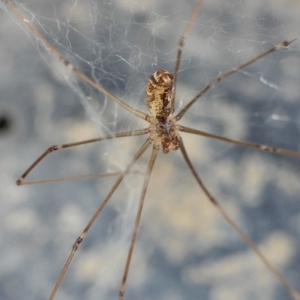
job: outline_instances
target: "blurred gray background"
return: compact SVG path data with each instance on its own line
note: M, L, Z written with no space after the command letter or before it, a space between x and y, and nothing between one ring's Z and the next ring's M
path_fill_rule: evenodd
M43 151L51 145L81 140L116 132L145 128L147 124L135 118L75 78L49 55L43 48L1 4L0 49L0 193L1 216L0 299L47 299L73 243L107 193L116 178L109 178L16 187L15 181ZM125 299L281 299L293 299L218 214L203 195L178 152L165 155L161 153L154 168L146 199L141 225L129 275ZM162 67L173 72L179 37L195 5L195 1L72 1L37 1L17 1L28 20L69 60L86 74L131 105L147 113L144 102L145 84L151 73ZM300 287L300 159L272 155L194 136L182 134L188 152L199 174L211 192L294 287ZM245 140L300 151L300 61L299 40L286 49L272 54L219 84L202 98L182 119L181 124L236 139ZM213 0L205 2L189 36L184 50L177 88L176 105L182 107L213 78L262 52L283 40L300 37L299 1L232 1ZM116 299L125 261L143 176L132 174L126 179L83 242L57 295L57 299ZM54 153L32 173L32 179L48 178L123 170L146 137L138 137L106 142ZM150 155L148 151L134 169L144 172Z

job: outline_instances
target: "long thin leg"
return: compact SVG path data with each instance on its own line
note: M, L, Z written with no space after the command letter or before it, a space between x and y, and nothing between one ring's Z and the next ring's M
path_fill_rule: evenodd
M123 300L124 298L125 291L127 278L128 276L129 269L132 256L137 235L141 217L144 201L148 185L151 173L158 153L159 147L158 147L154 145L150 159L145 177L141 195L137 214L134 226L134 228L130 245L127 258L123 276L119 291L119 300Z
M221 140L221 141L249 148L253 148L259 150L271 153L275 153L283 155L295 157L300 158L300 153L295 151L288 150L274 147L262 144L247 142L230 139L225 137L205 132L191 128L185 127L180 125L176 125L176 129L182 132L190 133L193 134L203 136L214 139Z
M127 166L126 168L121 174L109 192L105 199L102 203L98 208L90 220L85 228L76 240L74 244L67 260L60 274L50 295L49 300L53 299L66 273L75 254L80 245L87 234L89 230L100 214L108 202L115 191L126 175L127 175L131 168L142 155L150 145L152 141L148 138L146 141L136 154L132 160Z
M203 0L199 0L190 17L184 29L179 41L178 48L177 52L176 63L173 75L174 75L174 95L176 95L176 88L177 84L178 72L180 67L182 54L182 50L183 50L187 35L188 35L193 25L195 20L198 15L200 9L201 9L203 2ZM171 106L174 112L175 104L175 97L174 97Z
M15 4L10 0L2 0L4 3L10 10L26 27L50 52L52 54L64 65L72 71L81 79L100 92L108 97L113 101L134 115L145 120L146 120L150 117L148 115L131 107L120 99L112 94L106 90L98 83L88 77L74 66L60 54L52 44L46 40L43 36L31 23Z
M36 180L24 181L23 180L22 185L29 185L40 184L58 182L62 182L79 180L83 180L99 178L105 177L116 176L121 174L121 172L114 172L110 173L101 173L95 174L83 175L68 177L64 177L52 178ZM133 172L129 172L129 174L136 174L145 175L141 172L137 171L131 171Z
M24 180L33 169L49 154L55 151L59 150L73 147L87 144L92 143L99 142L105 140L123 137L134 136L143 135L148 133L148 129L143 129L141 130L119 133L99 138L91 139L77 142L59 145L55 145L50 147L39 157L33 163L16 182L18 186L19 185L25 184L28 182L24 182ZM40 183L37 180L36 183Z
M259 250L255 244L239 227L229 216L219 203L216 200L208 190L196 172L187 154L186 150L182 140L180 144L180 149L184 158L194 177L201 188L211 203L213 204L223 217L231 226L237 233L241 238L249 247L259 258L263 263L271 272L282 284L287 290L290 294L295 300L300 300L300 296L296 290L290 285L278 271L268 260L263 253Z
M297 39L294 39L290 41L285 41L281 42L270 49L257 56L250 60L231 70L227 72L222 74L216 78L210 81L203 90L196 95L177 115L176 118L175 116L176 121L180 120L182 117L195 102L201 97L209 90L213 87L219 82L235 73L244 68L257 61L271 53L282 48L284 48L288 46L296 40Z

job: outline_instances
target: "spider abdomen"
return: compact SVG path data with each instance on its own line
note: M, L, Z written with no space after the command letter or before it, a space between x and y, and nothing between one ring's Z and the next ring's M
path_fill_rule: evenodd
M171 106L174 96L174 83L172 74L166 70L158 70L152 74L148 81L146 89L146 97L148 108L151 114L155 118L162 118L166 119L172 112Z

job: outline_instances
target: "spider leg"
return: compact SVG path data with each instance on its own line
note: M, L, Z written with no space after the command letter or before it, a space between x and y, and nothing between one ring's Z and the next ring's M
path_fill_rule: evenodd
M297 39L294 39L290 41L283 41L279 43L273 47L250 60L231 70L227 72L222 74L216 78L210 81L203 90L198 93L175 117L176 121L180 120L182 117L196 101L200 98L209 90L217 84L217 83L230 76L244 68L250 65L271 53L283 48L287 47Z
M176 125L176 129L182 132L190 133L193 134L203 136L214 139L220 140L224 142L233 144L249 148L252 148L266 152L279 154L293 157L300 158L300 153L296 151L293 151L261 144L249 142L240 141L231 139L221 136L205 132L191 128L185 127L180 125Z
M22 185L29 185L46 183L61 182L72 181L79 180L83 180L99 178L114 176L120 175L122 173L120 172L114 172L110 173L104 173L92 174L75 176L67 177L50 178L48 179L34 180L24 181L23 180ZM133 172L129 172L129 174L136 174L145 175L141 172L137 171L131 171Z
M143 129L141 130L134 131L128 132L124 132L106 136L99 138L91 139L77 142L59 145L55 145L48 148L41 156L37 158L17 181L17 185L31 184L58 181L56 180L51 180L44 179L46 180L23 181L33 169L49 154L55 151L59 150L73 147L87 144L92 143L99 142L105 140L123 137L134 136L143 135L148 133L148 129ZM64 178L66 179L61 179L64 180L70 180L72 179ZM83 179L86 177L84 176L81 178ZM77 178L80 179L80 177Z
M43 36L32 24L15 4L10 0L2 0L12 13L17 17L20 22L22 22L29 31L35 37L43 44L45 48L51 52L65 67L69 69L73 72L82 80L87 83L92 87L108 97L113 101L134 115L142 119L146 120L150 117L148 115L142 112L135 109L105 89L97 82L93 80L87 76L73 65L59 53L53 45L45 38Z
M119 291L119 300L123 300L126 287L126 283L128 275L131 260L137 235L141 217L142 209L143 209L144 201L149 181L157 156L159 149L160 148L154 145L153 148L151 156L149 161L147 170L144 181L142 190L135 222L132 236L128 253L126 263L122 280Z
M176 95L176 88L177 84L178 72L180 67L182 54L182 51L184 47L186 39L193 25L195 20L198 15L200 9L201 9L203 2L203 0L199 0L196 6L193 10L192 14L185 27L181 36L179 40L175 67L173 75L174 75L174 95ZM175 105L175 96L172 102L171 107L174 111Z
M76 252L89 230L100 214L110 199L113 194L124 178L129 172L132 167L142 155L150 145L152 141L148 138L135 155L131 162L127 165L126 169L122 172L104 200L98 208L90 220L85 228L76 240L74 244L66 262L61 272L49 297L49 300L54 299L56 293L67 271Z
M189 158L182 140L181 139L180 148L181 152L185 160L195 179L202 190L209 200L216 208L227 222L236 232L241 238L249 247L259 258L262 262L270 271L281 283L287 290L292 297L296 300L300 300L300 296L298 292L289 284L279 272L268 260L265 255L261 252L255 244L241 229L231 218L217 201L208 190L198 175L196 171Z

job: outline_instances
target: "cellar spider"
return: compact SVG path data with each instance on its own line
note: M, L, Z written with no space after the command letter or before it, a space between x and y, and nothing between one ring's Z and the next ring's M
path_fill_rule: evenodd
M86 227L76 240L69 257L54 287L49 299L53 299L77 250L91 227L121 182L148 147L152 144L153 148L144 181L137 215L134 227L119 293L119 299L124 299L124 296L129 269L135 243L145 197L148 185L158 152L160 148L165 154L176 150L180 151L187 165L199 186L210 201L227 221L236 231L248 246L252 249L265 265L278 279L285 287L294 299L300 299L299 295L278 272L256 246L228 215L203 183L190 160L179 132L184 132L207 137L229 143L268 152L300 158L300 154L294 151L248 142L239 141L183 126L177 123L198 99L219 82L250 65L265 56L279 49L289 46L294 40L280 42L275 46L252 59L210 81L192 100L177 113L175 113L175 96L178 73L180 66L182 52L184 44L202 4L202 0L198 2L181 36L178 46L176 62L173 75L165 70L157 70L150 78L146 89L148 105L151 115L146 114L130 106L117 97L110 93L79 70L64 58L60 54L33 26L16 6L10 0L2 0L6 5L19 20L24 23L30 32L40 40L49 51L64 65L73 72L82 80L137 117L149 122L149 126L145 129L114 134L97 139L93 139L50 147L31 165L19 179L17 183L21 185L48 181L29 181L25 180L28 174L49 154L54 151L109 139L142 135L148 135L147 140L128 165L121 173L111 190Z

